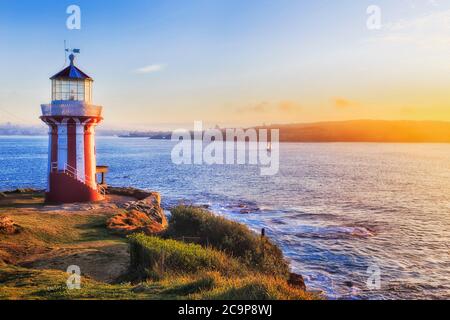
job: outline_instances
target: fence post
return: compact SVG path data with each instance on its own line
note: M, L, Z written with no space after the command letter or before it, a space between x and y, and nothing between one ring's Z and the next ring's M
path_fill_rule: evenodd
M263 259L265 255L265 248L264 244L266 232L265 228L262 228L261 233L261 251Z

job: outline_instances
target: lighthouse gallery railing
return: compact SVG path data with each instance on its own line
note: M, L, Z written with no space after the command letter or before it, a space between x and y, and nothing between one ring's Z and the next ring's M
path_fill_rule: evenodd
M51 104L45 104L41 105L42 113L43 116L57 116L88 117L101 117L102 111L102 107L81 102L76 101L72 102L64 101L66 102L55 102Z

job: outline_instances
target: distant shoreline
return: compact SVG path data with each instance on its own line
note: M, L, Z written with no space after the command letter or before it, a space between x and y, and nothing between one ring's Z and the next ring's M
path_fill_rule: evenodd
M303 143L450 143L450 122L436 121L395 121L373 120L354 120L350 121L321 122L313 123L287 124L261 126L252 127L248 129L263 130L279 130L280 142ZM168 131L130 131L120 130L116 131L106 130L98 130L98 136L106 136L111 137L115 136L126 139L146 138L156 140L171 140L172 132ZM0 126L0 136L4 137L23 136L28 137L45 136L45 133L38 130L32 130L24 128L10 126L5 129ZM225 137L225 132L228 128L217 128ZM247 130L245 127L241 130ZM192 130L190 135L193 136Z
M265 130L271 132L271 130L279 130L280 142L305 143L412 143L450 143L450 122L436 121L395 121L373 120L354 120L350 121L320 122L314 123L292 124L286 124L263 126L258 126L248 129ZM171 140L171 132L143 132L135 131L124 135L120 135L121 138L147 138L157 140ZM215 128L222 132L222 136L226 136L227 128ZM195 136L191 130L191 137Z
M280 143L287 144L450 144L450 141L395 141L340 141L308 141L280 141ZM148 140L162 141L166 141L170 142L172 139L153 138L145 137L128 137L113 135L99 135L97 136L103 138L105 137L110 138L127 139L131 140L135 139ZM47 135L0 135L0 139L5 138L47 138Z

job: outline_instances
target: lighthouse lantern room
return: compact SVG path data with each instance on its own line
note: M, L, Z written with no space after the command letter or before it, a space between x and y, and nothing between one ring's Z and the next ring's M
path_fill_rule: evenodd
M52 103L41 105L42 113L41 119L49 126L48 169L48 184L46 192L46 202L67 203L97 201L104 199L104 189L102 185L97 184L96 178L97 168L96 163L95 128L102 120L102 106L92 105L92 89L93 79L74 65L75 56L73 53L69 56L71 65L50 78L52 85Z

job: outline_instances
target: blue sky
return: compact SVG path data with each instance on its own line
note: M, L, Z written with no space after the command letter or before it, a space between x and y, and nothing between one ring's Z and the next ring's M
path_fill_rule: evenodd
M450 119L448 89L450 44L445 41L450 29L445 23L450 7L450 1L412 0L355 1L245 0L176 0L153 1L149 0L109 1L0 0L0 68L2 75L0 82L0 123L7 121L35 124L39 123L39 105L50 100L49 77L64 66L63 40L67 40L68 46L81 48L82 54L77 60L78 66L94 78L94 102L105 106L105 127L154 128L173 127L199 120L212 124L236 125L364 118ZM383 30L368 31L366 8L371 4L377 4L382 10ZM66 25L66 8L72 4L80 5L82 15L81 30L67 30ZM438 18L445 22L436 25Z

